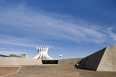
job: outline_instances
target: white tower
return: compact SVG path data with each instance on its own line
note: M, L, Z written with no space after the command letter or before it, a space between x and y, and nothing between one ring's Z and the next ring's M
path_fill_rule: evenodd
M59 55L59 56L61 60L62 54Z
M40 47L36 47L38 52L38 54L33 58L36 59L41 59L45 60L46 58L48 60L53 59L49 56L48 55L48 51L49 47L46 47L42 46Z

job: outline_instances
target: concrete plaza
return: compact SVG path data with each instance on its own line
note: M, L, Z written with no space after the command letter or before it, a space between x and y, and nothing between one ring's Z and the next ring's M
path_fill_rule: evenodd
M15 74L7 76L4 77L115 77L116 76L116 72L99 72L93 71L81 69L74 68L76 67L72 65L60 65L58 64L59 65L55 64L50 65L46 64L45 65L33 66L22 66L19 72Z

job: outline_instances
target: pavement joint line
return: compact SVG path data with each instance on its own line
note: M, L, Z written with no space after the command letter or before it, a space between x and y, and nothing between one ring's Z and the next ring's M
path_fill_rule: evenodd
M9 74L1 76L0 77L5 77L6 76L15 74L19 72L21 68L21 66L19 66L19 69L14 73Z

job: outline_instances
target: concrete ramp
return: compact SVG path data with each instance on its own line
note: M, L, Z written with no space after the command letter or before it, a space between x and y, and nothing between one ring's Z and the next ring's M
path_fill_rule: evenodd
M58 64L63 65L74 65L74 66L81 60L83 59L81 58L74 58L70 59L60 59L58 62Z
M84 58L78 63L77 67L80 68L92 70L97 71L116 71L116 46L111 46L113 47L107 47L99 51L88 56Z

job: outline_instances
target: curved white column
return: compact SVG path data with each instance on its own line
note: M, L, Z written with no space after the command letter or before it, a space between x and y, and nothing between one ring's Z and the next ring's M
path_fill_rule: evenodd
M52 59L48 54L48 49L50 48L46 47L37 47L38 54L33 58L36 59L44 59L42 60L48 59L46 60Z

